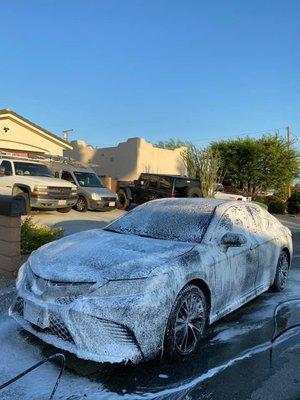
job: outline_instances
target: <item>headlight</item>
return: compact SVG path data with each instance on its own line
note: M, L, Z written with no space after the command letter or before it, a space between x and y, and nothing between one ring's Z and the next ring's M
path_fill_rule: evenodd
M37 185L33 187L35 188L34 189L32 193L34 195L43 195L48 193L48 187L43 185Z
M16 288L18 289L22 284L26 278L27 272L29 265L28 267L28 262L25 262L20 268L18 272L18 274L16 280Z
M77 194L78 192L78 191L77 187L72 187L71 190L72 195L73 194Z
M109 281L104 285L93 292L92 295L96 295L100 297L119 296L132 296L144 293L152 292L159 289L163 286L167 284L168 280L168 274L163 274L161 275L152 277L136 279L119 280Z
M94 200L101 200L102 198L100 194L96 193L91 193L91 198Z

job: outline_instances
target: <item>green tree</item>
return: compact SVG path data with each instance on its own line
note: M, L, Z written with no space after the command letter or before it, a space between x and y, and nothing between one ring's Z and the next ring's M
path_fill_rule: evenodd
M260 190L272 189L281 190L287 187L295 176L297 176L299 169L298 156L296 150L283 138L278 135L265 135L258 139L247 137L234 140L219 141L211 144L212 149L220 154L222 168L224 172L224 183L229 184L250 193L254 195Z
M159 141L158 143L154 144L155 147L173 150L177 148L184 147L188 147L191 143L188 141L183 141L178 139L174 139L170 138L169 140L165 141Z
M214 197L217 185L219 183L221 163L221 160L218 152L209 147L202 149L197 148L194 144L189 144L186 149L182 151L181 156L185 165L187 169L188 176L199 179L200 183L201 190L203 197Z

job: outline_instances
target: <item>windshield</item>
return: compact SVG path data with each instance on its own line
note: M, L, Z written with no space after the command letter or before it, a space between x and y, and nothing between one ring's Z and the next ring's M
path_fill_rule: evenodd
M214 210L217 204L215 200L207 201L197 198L183 199L162 199L143 204L108 226L104 229L115 232L155 238L160 239L199 243L202 239L211 219Z
M38 164L25 162L14 162L14 166L16 175L33 176L53 177L53 175L48 167L42 164Z
M96 187L103 188L105 187L100 179L95 173L89 172L81 172L75 171L74 174L77 180L79 185L83 187Z

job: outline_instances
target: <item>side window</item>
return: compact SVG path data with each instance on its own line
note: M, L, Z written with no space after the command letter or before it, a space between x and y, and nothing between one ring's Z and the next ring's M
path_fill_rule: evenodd
M268 225L268 221L259 206L251 205L247 205L247 210L249 214L252 221L252 231L255 233L259 233L263 232L267 229Z
M156 176L149 176L148 187L150 189L157 189L158 179Z
M11 176L12 174L12 166L10 161L4 161L1 163L1 167L4 168L4 175Z
M241 233L246 234L251 232L251 221L247 212L244 206L233 206L228 208L224 213L221 218L213 235L213 239L220 242L224 234L228 232L237 233Z
M61 180L62 179L66 180L74 184L76 184L72 176L69 172L65 171L63 171L61 176Z
M167 191L171 192L172 188L173 180L172 178L164 177L160 177L159 182L159 189L166 191Z
M177 196L184 195L191 184L191 180L185 179L176 179L175 182L175 186L174 191Z

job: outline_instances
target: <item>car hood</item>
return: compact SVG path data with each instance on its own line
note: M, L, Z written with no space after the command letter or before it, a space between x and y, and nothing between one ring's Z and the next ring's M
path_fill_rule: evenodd
M77 187L68 181L56 178L37 176L30 176L22 175L21 179L23 184L27 183L33 185L39 185L59 187Z
M100 229L95 229L74 234L48 244L36 251L30 256L29 261L32 271L41 278L54 281L65 282L97 282L103 280L109 280L143 278L148 276L152 270L158 267L166 261L174 258L185 253L194 247L194 243L186 243L148 238L111 232Z
M116 199L116 193L111 190L107 188L91 187L79 187L79 191L81 189L82 192L95 193L96 193L103 197L115 197Z

